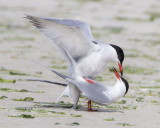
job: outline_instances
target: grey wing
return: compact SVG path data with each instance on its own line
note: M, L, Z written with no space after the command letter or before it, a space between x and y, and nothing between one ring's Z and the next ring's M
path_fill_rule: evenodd
M87 38L90 40L94 41L94 39L91 32L89 25L88 25L85 23L81 21L76 20L64 19L49 18L45 18L43 19L47 20L61 24L66 25L72 27L78 28L82 30L82 34L83 32L85 37L86 35L86 39Z
M81 91L82 95L95 102L101 104L107 104L111 103L111 101L108 95L106 95L108 94L103 92L106 92L107 88L107 87L104 86L93 80L92 81L96 82L92 84L88 82L78 81L75 80L70 78L67 76L63 75L59 73L54 70L48 68L41 64L36 62L38 64L42 66L47 69L56 74L62 78L68 81L69 82L74 85ZM37 80L35 81L39 81L41 80Z
M95 45L93 36L92 36L90 28L86 23L80 21L74 20L57 19L53 18L41 18L33 16L27 15L26 14L26 18L28 18L33 24L35 26L44 34L52 40L57 45L61 52L66 58L65 54L63 54L63 51L60 46L59 48L60 45L64 47L70 54L76 62L94 50L94 45Z
M83 82L82 84L82 82L78 82L71 79L66 78L68 79L67 80L76 86L77 86L77 88L81 91L82 95L95 102L101 104L107 104L111 103L111 100L109 96L104 92L108 89L106 87L96 82L93 84L87 82Z

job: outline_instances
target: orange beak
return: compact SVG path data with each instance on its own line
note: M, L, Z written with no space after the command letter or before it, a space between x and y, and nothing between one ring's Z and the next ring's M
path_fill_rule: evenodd
M123 68L121 64L119 63L121 62L118 62L119 70L121 74L122 77L123 75Z
M120 81L120 77L116 69L113 67L113 70L118 80L119 79Z

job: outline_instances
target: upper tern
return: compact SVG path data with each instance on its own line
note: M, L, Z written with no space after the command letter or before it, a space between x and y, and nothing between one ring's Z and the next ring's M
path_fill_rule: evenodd
M91 32L89 25L81 21L75 20L62 19L50 18L42 18L28 15L27 14L25 18L29 19L32 24L40 31L54 42L60 51L64 56L67 61L68 59L61 47L61 46L65 48L73 58L77 65L75 70L77 74L85 78L85 77L89 78L93 78L97 75L103 71L109 62L114 62L118 64L121 75L122 77L123 73L122 65L124 58L124 54L122 49L118 46L111 44L105 44L95 40L92 35ZM68 66L68 73L71 77L72 75L72 66Z

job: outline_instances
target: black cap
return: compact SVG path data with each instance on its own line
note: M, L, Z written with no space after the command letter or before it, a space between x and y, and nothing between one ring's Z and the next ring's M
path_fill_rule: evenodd
M122 77L120 76L122 81L123 81L126 87L126 91L124 95L126 95L126 94L128 91L129 87L129 83L126 81L128 80L126 80Z
M118 57L118 58L121 64L122 65L124 58L124 53L122 49L118 46L117 45L109 44L116 50Z

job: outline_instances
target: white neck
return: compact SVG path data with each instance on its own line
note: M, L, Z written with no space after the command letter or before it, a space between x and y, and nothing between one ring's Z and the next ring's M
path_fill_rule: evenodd
M109 88L107 92L112 102L124 96L124 95L126 91L126 87L123 81L120 79L121 80L117 80L116 84L114 86L110 87Z
M115 49L111 46L110 45L106 45L105 50L106 54L105 52L105 56L108 62L108 58L110 61L117 62L118 57L117 59L117 53Z

